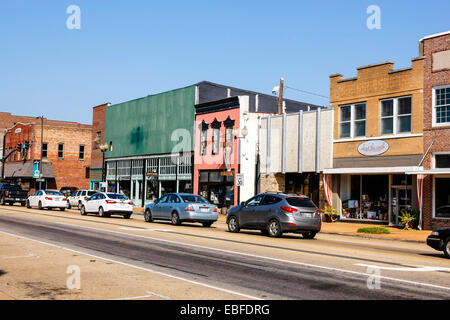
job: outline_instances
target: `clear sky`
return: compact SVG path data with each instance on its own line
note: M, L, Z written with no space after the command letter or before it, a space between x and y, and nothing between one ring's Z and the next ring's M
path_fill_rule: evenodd
M340 73L347 77L356 76L356 67L389 60L395 62L395 68L410 67L412 58L418 57L418 42L423 36L450 30L450 0L415 1L410 0L280 1L224 1L78 0L30 1L16 0L0 2L0 111L32 116L43 115L50 119L82 122L90 124L92 120L92 107L106 102L117 103L176 88L187 86L205 80L270 94L282 75L288 86L329 96L329 74ZM329 100L287 89L285 93L287 98L328 106ZM81 30L69 30L65 21L72 15L65 12L70 5L77 5L81 11ZM372 15L365 12L370 5L377 5L381 11L381 29L368 30L366 21Z

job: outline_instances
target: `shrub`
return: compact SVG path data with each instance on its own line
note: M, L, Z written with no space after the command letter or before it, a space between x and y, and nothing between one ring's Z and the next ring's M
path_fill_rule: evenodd
M359 233L377 234L390 234L390 232L388 229L380 227L367 227L365 228L361 228L356 231Z

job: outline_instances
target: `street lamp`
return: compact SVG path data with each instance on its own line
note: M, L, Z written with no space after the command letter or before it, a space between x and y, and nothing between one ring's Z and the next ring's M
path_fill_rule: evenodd
M98 147L102 153L102 182L105 182L106 178L105 159L105 153L109 148L108 144L104 143L106 144L102 144Z
M234 128L232 132L235 139L238 139L238 171L240 175L241 151L241 139L245 139L249 132L248 133L248 129L245 125L240 132L242 136L239 136L239 128ZM238 203L240 203L240 186L238 186Z

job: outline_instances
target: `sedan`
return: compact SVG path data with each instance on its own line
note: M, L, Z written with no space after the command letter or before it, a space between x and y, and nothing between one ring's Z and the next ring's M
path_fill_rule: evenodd
M218 210L217 206L210 204L207 200L200 196L196 195L180 193L174 193L165 195L151 204L146 205L144 213L145 221L147 222L151 222L155 220L167 220L171 221L173 225L179 225L183 222L198 222L202 223L204 227L210 227L218 218Z
M89 213L95 213L102 217L109 217L112 215L122 215L125 219L129 219L132 215L134 206L133 202L128 199L125 195L116 193L109 193L99 192L86 199L85 203L80 205L80 211L82 215L86 215Z
M313 239L317 233L321 230L321 219L320 212L313 202L307 197L302 195L275 193L261 193L238 206L230 209L227 214L227 222L229 231L236 233L243 229L248 229L261 230L262 233L271 237L280 237L284 232L301 233L304 239Z
M40 190L29 196L25 205L29 208L36 207L41 210L45 208L49 209L58 208L63 212L66 208L67 200L63 194L57 191L45 190Z
M427 239L427 245L439 251L443 251L446 257L450 259L450 228L445 228L443 229L439 229L435 230L431 233Z

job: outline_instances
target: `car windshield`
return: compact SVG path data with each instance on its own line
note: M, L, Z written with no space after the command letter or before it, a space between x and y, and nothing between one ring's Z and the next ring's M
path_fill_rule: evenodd
M313 202L308 198L304 197L290 197L285 200L292 206L297 207L304 207L315 208L315 206Z
M97 193L96 191L88 191L88 196L91 196Z
M181 195L182 200L186 203L208 203L205 199L199 196L195 195Z
M123 200L127 200L127 197L121 194L116 194L108 193L107 196L111 199Z
M62 196L62 194L60 192L56 191L45 191L45 194L48 195L57 195Z
M19 185L8 185L7 184L3 185L4 190L5 189L14 190L21 190L21 186Z

